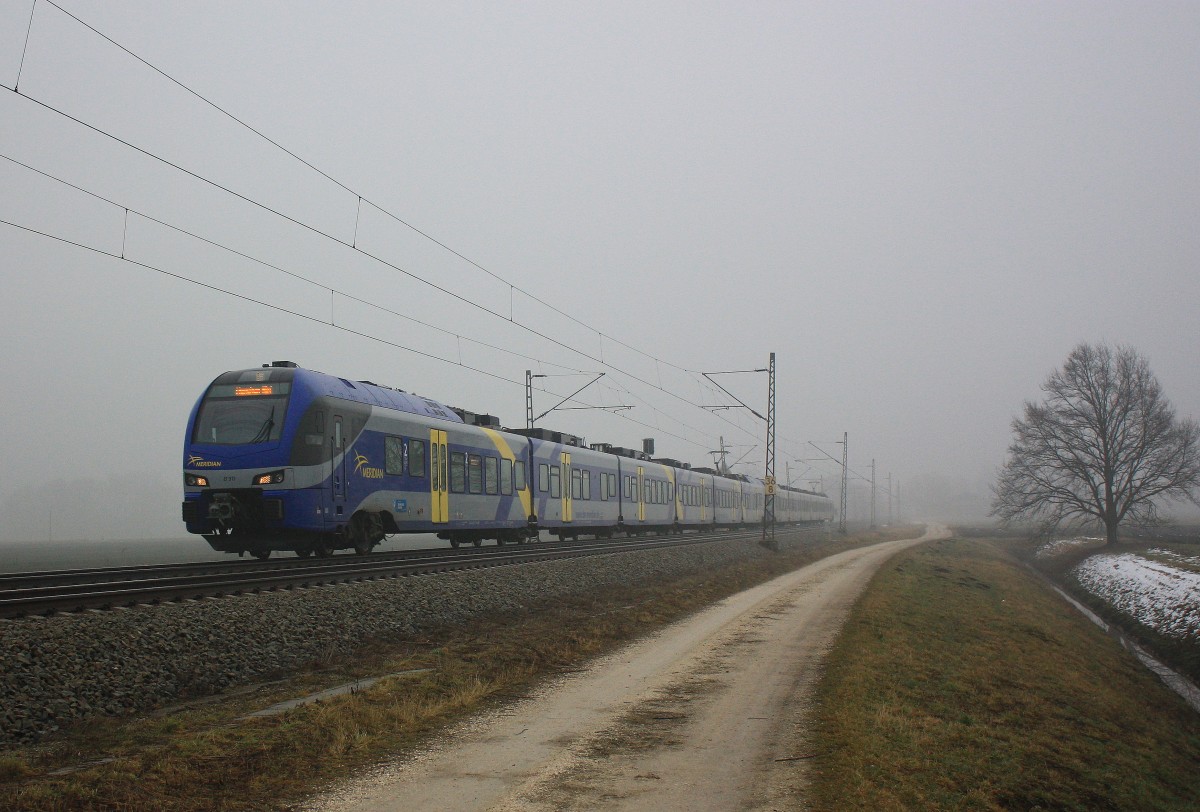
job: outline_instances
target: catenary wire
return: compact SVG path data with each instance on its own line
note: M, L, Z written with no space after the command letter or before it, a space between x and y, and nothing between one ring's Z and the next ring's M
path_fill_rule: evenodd
M512 321L501 314L449 290L387 260L283 213L141 147L30 95L5 87L19 97L148 157L265 211L406 275L457 300L510 323L544 340L603 366L608 369L696 408L702 407L670 389L617 366L568 343L561 341L518 321ZM718 415L717 419L741 431L745 429Z
M380 263L432 287L443 293L497 317L511 322L543 339L598 363L613 371L640 383L663 392L687 404L700 408L704 408L662 386L661 381L657 385L603 360L603 342L604 338L654 361L697 377L699 373L653 355L593 327L580 319L565 312L535 295L517 286L424 232L376 203L359 195L346 185L244 121L202 95L51 0L45 0L62 13L179 87L320 175L357 198L360 213L363 200L382 213L460 258L497 280L509 286L510 290L517 291L597 335L601 344L601 356L596 357L555 339L514 320L510 314L506 320L503 314L492 310L394 264L382 258L361 250L356 246L358 222L356 217L354 242L350 243L263 204L105 131L35 98L19 91L19 79L10 90L22 97L75 122L173 168L249 203L344 246L351 248ZM410 319L417 323L423 323L418 320L342 292L348 298L402 318ZM140 216L208 242L212 242L141 212L135 212ZM716 417L737 430L753 436L753 432L718 415ZM31 10L26 39L27 47L36 7L36 0ZM468 338L469 341L506 352L512 352ZM305 278L284 269L275 268L299 279ZM234 250L217 243L211 243L226 250ZM686 426L676 418L667 416L672 420ZM252 257L246 257L252 261L261 262ZM307 279L311 284L320 284ZM24 51L22 57L22 69L24 61Z
M421 350L363 331L357 330L276 304L239 293L84 243L4 219L0 219L1 224L120 261L216 292L231 296L240 300L274 310L307 321L436 361L456 366L487 377L523 388L524 382L511 379L495 372ZM615 413L616 417L641 426L654 429L669 437L702 448L706 446L695 439L676 434L620 413ZM571 398L566 398L593 408L605 408ZM548 389L540 389L556 397L564 397Z
M660 358L599 330L589 324L502 277L359 193L261 131L198 92L64 8L52 0L44 0L49 4L112 45L220 113L339 187L357 198L359 207L364 201L380 212L498 281L521 293L536 302L569 320L636 353L684 372L698 374L694 371ZM30 24L31 29L33 16L31 11Z
M344 298L435 331L528 361L568 370L578 374L583 371L521 353L464 335L395 310L317 281L234 248L115 201L0 152L1 158L46 178L151 222L288 276L322 290L326 290Z

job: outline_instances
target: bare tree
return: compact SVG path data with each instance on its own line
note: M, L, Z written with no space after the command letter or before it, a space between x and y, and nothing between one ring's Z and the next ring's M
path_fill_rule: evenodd
M1193 492L1200 484L1200 427L1191 419L1178 420L1146 360L1135 349L1082 343L1072 351L1063 367L1053 373L1041 387L1047 398L1040 404L1025 402L1024 417L1012 420L1014 438L993 490L992 512L1005 525L1032 520L1045 530L1097 521L1105 526L1108 544L1116 544L1121 522L1151 523L1158 520L1157 503L1165 499L1187 499L1196 502Z

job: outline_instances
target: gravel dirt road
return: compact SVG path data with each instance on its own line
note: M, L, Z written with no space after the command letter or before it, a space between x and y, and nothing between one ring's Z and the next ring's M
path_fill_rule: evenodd
M919 539L884 543L835 555L725 600L654 635L541 687L535 695L477 717L449 732L441 743L411 758L350 781L314 801L305 809L374 812L397 810L595 810L725 812L732 810L803 809L804 768L812 754L808 744L807 705L824 657L854 602L875 571L893 554L915 543L948 535L938 527Z

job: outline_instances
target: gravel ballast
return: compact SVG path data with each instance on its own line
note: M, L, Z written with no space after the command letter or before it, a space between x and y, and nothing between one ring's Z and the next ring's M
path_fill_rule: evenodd
M468 622L479 615L517 612L559 597L580 594L605 586L667 580L770 554L754 541L726 539L698 545L375 581L39 618L0 621L0 745L30 744L72 722L100 715L122 716L252 683L270 675L352 655L371 641L404 641L423 631ZM800 535L780 535L783 546L799 542Z

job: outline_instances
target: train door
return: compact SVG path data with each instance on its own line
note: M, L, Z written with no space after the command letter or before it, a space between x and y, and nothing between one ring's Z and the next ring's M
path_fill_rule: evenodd
M335 414L333 418L331 441L332 452L331 457L331 477L332 497L335 517L343 515L346 492L346 469L345 438L343 420L343 416Z
M644 488L645 484L644 473L644 467L638 465L637 470L637 479L636 496L638 504L638 520L644 522L646 513Z
M569 452L561 452L562 476L562 522L567 523L573 522L573 495L574 481L571 462L571 456Z
M448 440L446 431L431 429L430 434L431 459L430 470L431 496L431 521L435 524L447 523L449 515L448 502Z
M667 469L668 485L667 484L668 495L673 507L672 511L675 523L682 524L684 518L683 503L683 499L680 493L680 486L675 473L674 469Z

